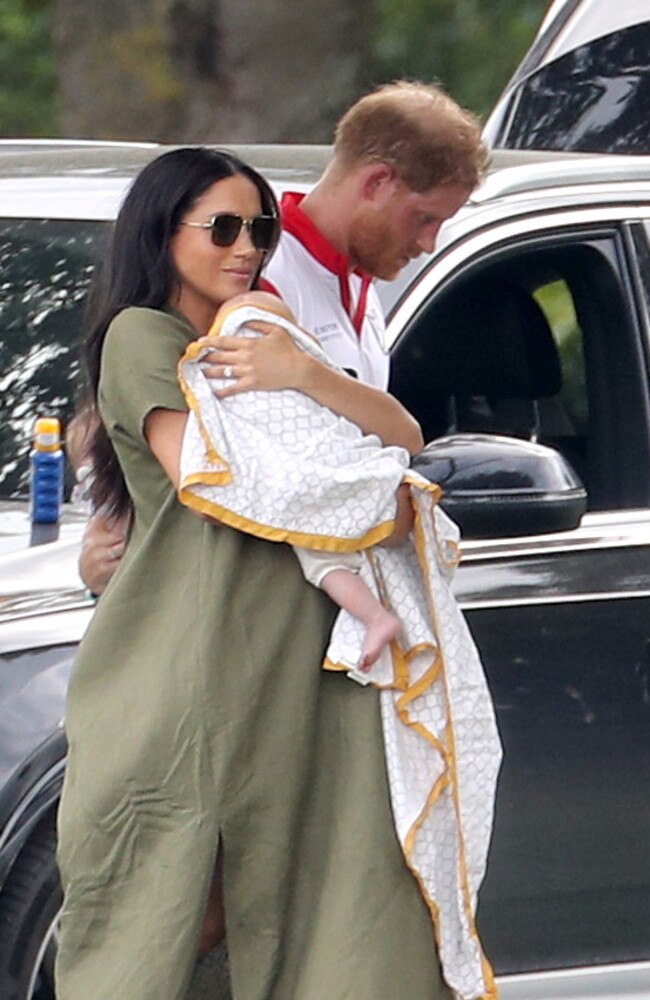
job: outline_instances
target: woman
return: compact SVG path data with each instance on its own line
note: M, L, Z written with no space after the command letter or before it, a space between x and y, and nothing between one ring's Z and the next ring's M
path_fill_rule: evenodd
M263 178L231 156L200 149L179 149L156 159L138 177L117 219L104 290L89 337L91 380L103 422L93 441L94 503L120 515L133 508L132 528L125 555L84 639L71 683L66 721L70 753L60 815L60 862L65 890L57 980L57 1000L176 1000L184 995L192 970L218 852L223 860L223 887L234 1000L344 1000L449 997L440 980L428 911L400 853L390 814L376 693L319 670L335 610L324 595L305 582L292 549L213 524L180 505L176 498L180 450L187 414L176 376L177 363L189 341L206 332L219 305L253 285L277 238L276 203ZM269 373L265 388L297 386L320 398L294 350L272 329L264 343ZM339 410L345 415L351 380L341 375Z

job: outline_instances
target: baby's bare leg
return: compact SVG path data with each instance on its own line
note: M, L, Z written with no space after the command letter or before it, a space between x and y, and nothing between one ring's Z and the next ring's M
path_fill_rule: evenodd
M334 602L365 624L366 632L362 648L362 656L358 667L366 673L378 658L385 646L396 637L400 630L400 620L382 605L359 576L348 569L333 569L322 578L320 586Z

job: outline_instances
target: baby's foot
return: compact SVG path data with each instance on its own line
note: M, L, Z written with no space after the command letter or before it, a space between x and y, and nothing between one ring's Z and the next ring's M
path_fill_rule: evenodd
M367 673L379 657L382 651L399 633L401 626L399 619L393 614L382 607L378 612L376 617L367 625L364 641L362 647L362 653L359 665L359 669Z

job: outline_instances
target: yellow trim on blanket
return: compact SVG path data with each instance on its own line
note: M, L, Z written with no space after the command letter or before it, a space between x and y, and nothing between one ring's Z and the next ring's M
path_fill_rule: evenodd
M438 955L441 955L441 944L439 932L439 909L429 895L425 884L418 870L412 866L407 857L406 863L419 887L422 896L431 914ZM482 964L487 992L482 993L476 1000L499 1000L499 995L492 970L481 949Z
M459 844L459 855L458 860L466 914L470 934L475 939L481 958L483 973L487 991L479 1000L498 1000L498 994L491 967L484 953L476 927L471 900L458 793L454 731L449 711L449 697L443 659L441 654L439 677L443 686L447 711L447 724L445 734L448 745L445 752L445 758L449 766L449 785L456 813ZM439 634L435 602L430 591L426 569L427 565L423 530L420 513L416 506L414 532L416 551L422 567L431 618L435 636ZM424 890L423 895L428 904L432 914L437 913L437 909ZM412 826L406 839L413 844L416 831ZM425 820L427 809L418 819L420 824ZM408 854L407 859L411 868Z
M406 469L403 481L407 483L412 487L424 493L430 492L432 494L433 504L431 508L431 522L434 535L436 539L437 549L443 564L449 568L456 568L461 561L462 553L461 546L450 539L443 544L440 540L435 518L434 508L443 496L443 491L438 484L428 482L424 483L420 478L415 478L410 471ZM448 546L453 552L453 559L448 559L445 550Z
M346 673L350 671L351 667L339 661L335 662L326 656L322 661L321 668L326 671L334 673ZM386 684L381 684L369 679L368 685L375 688L380 691L385 690L390 690L394 688L394 682L389 682Z
M391 655L394 667L395 681L395 688L403 692L407 690L410 676L408 665L408 661L400 646L396 640L392 640L390 644Z
M198 346L194 341L188 348L184 356L179 363L177 371L179 383L189 409L193 412L206 448L206 453L211 463L222 465L227 472L229 477L222 482L227 483L232 481L229 464L217 451L202 419L200 405L184 376L182 367L191 349ZM204 348L200 347L199 351L192 352L197 355Z
M408 651L404 652L404 657L409 664L414 658L427 650L431 650L435 648L432 643L426 642L422 642L410 648Z
M322 669L334 672L346 672L351 668L345 665L340 662L335 662L331 660L327 657L325 657L321 665Z
M405 709L414 700L422 695L436 682L440 675L442 664L442 659L439 650L432 646L434 657L430 667L419 679L406 690L399 700L398 705L398 709Z
M308 549L332 552L350 552L357 551L373 546L392 534L395 521L391 520L377 525L359 538L338 538L331 536L300 532L261 523L243 516L191 492L187 487L198 481L206 482L201 473L187 478L179 487L177 495L180 502L192 509L236 529L266 540L287 543Z
M220 472L208 473L192 473L185 477L180 488L184 490L195 485L217 485L219 486L226 485L232 481L232 473L227 469Z
M423 481L423 477L417 476L410 470L406 469L404 473L403 482L423 492L431 493L434 503L438 503L443 495L441 487L436 483L431 482L427 480Z
M407 664L423 651L435 648L429 643L421 643L404 652L399 646L396 639L390 643L394 670L393 679L383 685L370 677L368 683L379 690L386 690L407 691L409 675ZM333 672L348 672L351 668L348 664L332 660L326 656L321 665L322 669Z
M438 779L434 785L427 799L425 806L422 810L420 815L414 822L405 840L404 847L404 851L408 859L412 857L416 835L442 793L449 786L449 774L446 770Z
M449 762L447 749L441 741L421 723L413 720L408 711L408 706L417 698L426 692L441 676L442 660L439 650L434 649L434 656L431 664L417 682L406 689L396 700L395 706L400 721L426 740L441 756L444 770L428 797L421 812L412 825L405 839L404 852L410 856L416 834L448 781ZM392 649L394 660L397 656L396 670L400 670L399 658L401 654L397 646Z

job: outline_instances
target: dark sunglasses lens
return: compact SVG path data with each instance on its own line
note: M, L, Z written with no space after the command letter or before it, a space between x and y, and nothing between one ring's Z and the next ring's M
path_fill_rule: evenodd
M251 239L255 248L261 251L267 251L274 245L278 231L278 220L273 216L267 216L261 215L252 219L250 229Z
M240 232L243 222L242 218L238 215L234 214L225 213L215 216L212 222L212 229L211 233L212 241L216 246L227 247L235 243Z

